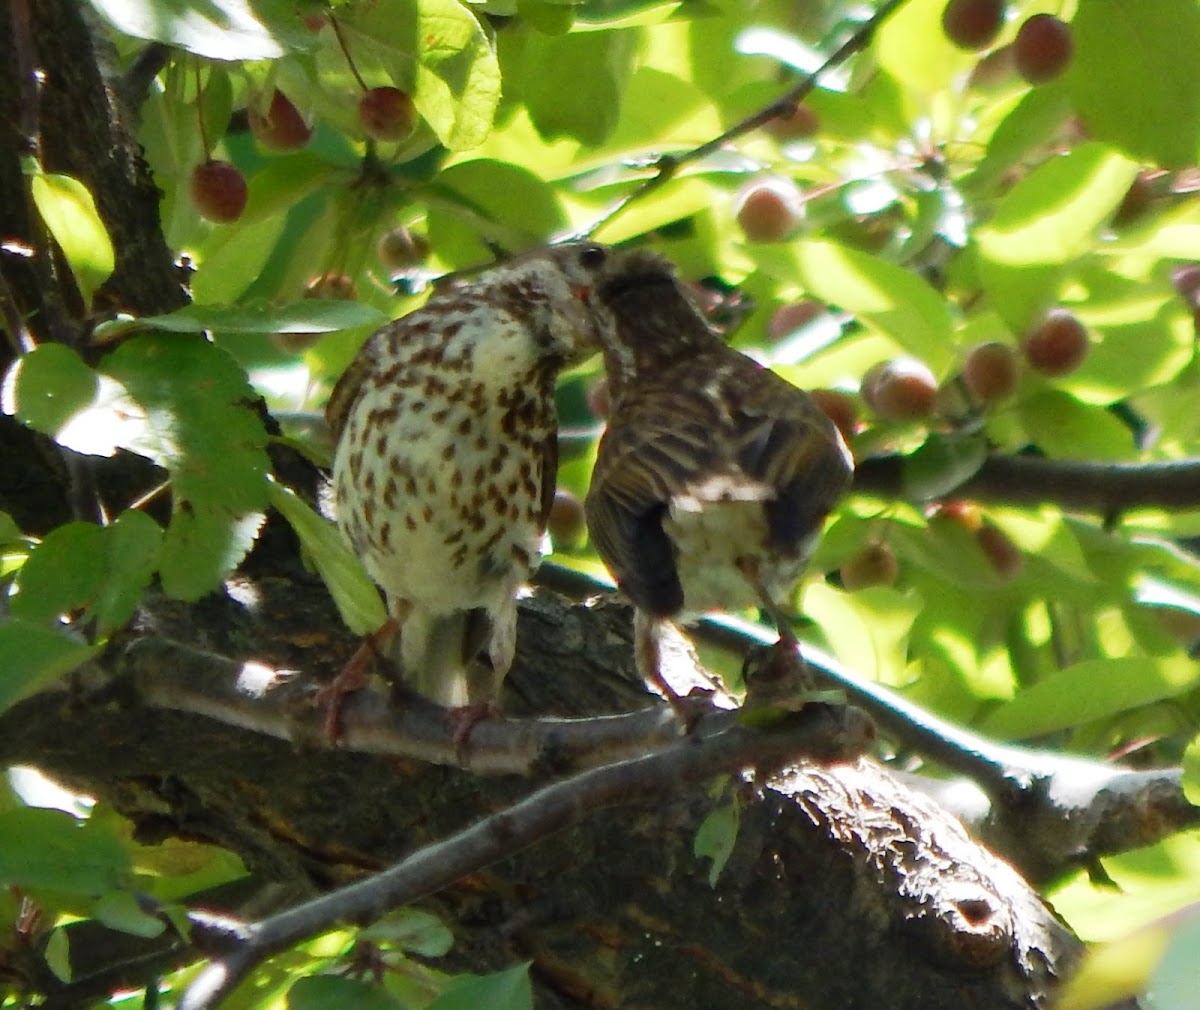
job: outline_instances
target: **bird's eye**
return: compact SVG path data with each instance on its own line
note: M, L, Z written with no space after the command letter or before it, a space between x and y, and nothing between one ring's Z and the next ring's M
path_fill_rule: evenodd
M580 252L579 261L582 266L589 270L594 270L603 265L606 259L606 251L603 246L596 244L590 244L585 246Z

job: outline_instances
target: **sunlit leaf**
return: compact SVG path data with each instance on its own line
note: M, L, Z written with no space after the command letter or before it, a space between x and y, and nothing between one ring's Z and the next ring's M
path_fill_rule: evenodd
M105 572L105 531L94 523L72 522L55 528L33 550L21 570L18 586L19 591L12 601L12 611L15 616L34 623L48 624L60 616L91 605L99 591Z
M5 710L21 699L46 687L85 662L99 651L100 646L92 646L71 637L67 633L30 622L13 619L0 624L0 711Z
M75 276L85 300L89 302L96 289L112 273L115 263L115 253L106 228L97 211L92 195L84 184L72 177L58 174L35 174L30 181L33 198L40 214L65 256Z
M354 633L365 634L375 631L386 621L387 615L376 588L334 524L318 515L292 491L273 482L270 487L271 504L283 515L296 532L334 599L344 622Z
M454 935L440 918L424 910L412 908L405 908L374 923L359 933L361 939L385 943L393 947L429 957L443 957L453 946Z
M459 975L444 994L429 1004L427 1010L476 1010L481 1007L487 1007L491 1010L532 1010L533 1004L528 964L520 964L508 969L484 976Z
M0 814L0 883L24 888L43 887L74 895L98 896L117 887L129 870L129 855L119 840L109 832L80 823L72 816L62 811L38 808L20 808Z
M365 980L324 974L308 976L295 981L287 992L287 1010L403 1010L403 1005L392 996L381 985L373 985Z
M732 852L737 839L739 819L739 808L735 802L726 802L713 809L705 818L697 830L693 843L693 853L698 858L711 860L708 876L710 886L714 888Z
M169 595L181 600L194 601L216 588L247 554L257 536L264 518L261 512L237 515L218 507L210 507L200 512L185 504L174 511L163 539L160 560L160 570L163 589Z
M102 895L92 909L93 917L99 922L113 929L135 936L151 938L161 935L167 927L161 917L146 911L133 893L123 890L114 890Z

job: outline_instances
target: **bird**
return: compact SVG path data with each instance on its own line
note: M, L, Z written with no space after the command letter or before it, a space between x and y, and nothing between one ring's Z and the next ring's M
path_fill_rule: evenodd
M325 414L336 441L332 464L331 505L339 529L385 597L389 620L346 667L322 698L330 704L326 727L334 737L340 696L362 683L368 655L386 640L402 685L446 708L473 711L479 718L496 709L500 684L515 656L517 595L539 563L541 540L556 486L557 420L554 392L558 372L597 352L605 319L593 299L594 286L610 254L607 247L588 240L538 248L483 272L470 282L431 297L423 307L388 324L370 336L333 388Z
M638 671L676 705L679 700L662 675L660 641L664 625L706 611L761 607L776 625L780 655L803 672L796 636L780 604L800 577L816 545L825 520L849 488L854 461L840 432L811 396L737 350L728 347L689 298L669 259L647 249L617 250L594 294L615 324L604 332L602 351L612 403L585 499L585 516L592 544L634 607L634 644Z

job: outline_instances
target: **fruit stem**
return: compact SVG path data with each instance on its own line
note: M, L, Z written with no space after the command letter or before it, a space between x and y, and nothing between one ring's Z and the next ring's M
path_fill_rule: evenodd
M341 27L340 23L331 9L327 14L328 19L338 43L345 57L350 70L361 89L365 92L369 89L357 68L352 57Z
M201 76L200 60L197 55L194 59L194 70L197 93L196 104L199 131L203 149L205 162L211 159L211 150L206 130L202 99L203 95Z

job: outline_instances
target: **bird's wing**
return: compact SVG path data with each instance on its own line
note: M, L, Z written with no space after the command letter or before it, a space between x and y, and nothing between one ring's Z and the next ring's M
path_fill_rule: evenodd
M769 485L773 493L765 500L770 547L788 554L800 553L803 543L833 509L849 487L853 470L852 460L835 426L812 398L771 371L755 367L757 374L752 381L741 381L735 376L728 392L735 407L732 413L735 430L745 433L736 456L744 475Z
M368 375L376 368L377 348L379 332L368 338L349 365L336 382L325 409L325 417L335 442L339 439L354 405L365 386Z
M595 548L623 589L638 606L658 616L670 616L683 608L683 595L671 542L663 528L663 519L672 498L686 492L696 478L703 475L712 456L711 441L714 423L712 406L705 399L689 396L681 388L662 387L616 410L602 439L585 506L588 527Z

